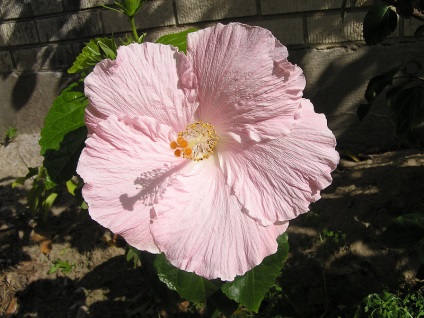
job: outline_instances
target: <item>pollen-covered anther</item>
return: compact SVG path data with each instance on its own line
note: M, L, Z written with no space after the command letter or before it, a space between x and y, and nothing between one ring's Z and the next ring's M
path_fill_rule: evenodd
M176 149L174 152L174 154L176 157L180 157L181 155L181 150L180 149Z
M201 160L209 158L212 153L217 143L218 138L214 129L212 125L206 123L200 122L195 122L188 125L185 131L179 133L176 141L172 141L170 144L171 149L175 149L174 154L178 157L182 156L182 157L196 161L201 161Z

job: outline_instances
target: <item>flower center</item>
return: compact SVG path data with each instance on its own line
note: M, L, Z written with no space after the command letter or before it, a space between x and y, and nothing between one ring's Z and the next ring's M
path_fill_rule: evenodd
M208 158L212 154L217 142L218 138L214 129L212 125L206 123L200 122L195 122L188 125L185 131L178 133L178 137L176 141L172 141L170 144L171 149L175 149L174 152L175 156L193 160L196 161L200 161Z

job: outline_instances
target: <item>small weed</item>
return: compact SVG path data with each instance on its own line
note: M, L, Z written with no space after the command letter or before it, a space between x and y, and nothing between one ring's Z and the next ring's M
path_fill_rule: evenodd
M321 216L320 211L314 210L310 210L309 212L302 215L300 216L306 221L304 222L308 224L308 226L318 226L322 223L323 219L322 214Z
M24 177L20 177L15 180L12 185L12 188L24 185L26 180L31 180L32 184L27 196L29 209L34 215L37 214L41 215L43 221L47 220L48 213L57 197L58 197L58 193L56 191L56 185L49 177L44 167L40 166L35 168L28 168L28 173Z
M134 269L138 267L137 266L141 265L141 259L140 261L141 256L141 252L135 248L129 245L128 245L125 253L127 262L133 262L133 265Z
M13 140L17 134L17 128L13 127L10 127L6 132L6 134L4 140L4 145L5 147L9 145L9 143L13 141Z
M48 274L52 274L58 271L59 269L63 274L67 274L70 273L75 265L74 263L69 263L68 261L64 261L59 259L55 260L54 260L48 272Z
M355 318L369 317L372 318L417 318L424 317L424 297L418 293L409 293L403 298L384 290L381 294L376 293L368 295L362 302L362 303L358 308L354 317Z
M324 242L325 240L329 240L333 241L338 244L341 243L345 243L346 239L346 233L343 232L339 230L329 230L325 228L320 232L319 238L320 242Z

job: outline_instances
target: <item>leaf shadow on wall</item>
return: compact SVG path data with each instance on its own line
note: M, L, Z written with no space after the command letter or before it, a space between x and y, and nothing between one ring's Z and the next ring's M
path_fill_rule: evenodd
M82 46L81 41L70 46L61 46L61 43L55 44L46 43L46 47L24 47L12 40L21 37L22 28L18 27L19 23L29 23L21 20L31 18L29 22L33 22L45 20L45 16L42 15L45 4L38 1L27 1L18 5L13 1L7 1L2 8L3 17L17 19L16 25L3 41L6 47L12 46L12 55L14 62L14 71L2 74L2 79L6 80L10 77L13 87L10 93L10 100L11 106L15 112L22 110L26 107L36 93L40 93L39 99L47 99L40 102L37 99L37 107L42 113L52 101L49 100L52 94L47 94L49 90L54 90L53 95L60 92L69 82L70 77L65 71L57 84L44 90L40 85L40 78L36 75L41 71L62 71L68 68L67 61L72 60L76 57ZM78 10L80 7L81 0L72 1L68 0L63 3L64 9L68 11L72 10ZM57 26L57 30L61 30L69 21L73 13L72 11L67 15L63 15L63 18ZM84 24L77 26L81 29L84 29ZM49 42L55 40L50 38L46 40ZM71 28L67 33L74 32ZM16 16L16 10L20 11ZM12 80L15 76L16 80Z
M34 73L27 73L19 76L13 88L12 95L12 104L13 108L17 111L23 108L27 103L33 94L35 90L37 83L37 75Z

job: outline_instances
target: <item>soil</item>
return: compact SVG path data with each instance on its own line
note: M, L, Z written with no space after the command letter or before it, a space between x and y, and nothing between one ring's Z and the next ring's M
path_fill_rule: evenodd
M387 290L398 292L406 290L422 290L423 282L420 278L420 263L413 248L407 249L389 249L381 242L380 235L395 217L424 207L424 154L416 150L403 150L368 156L357 162L349 158L342 159L338 169L333 173L334 183L323 192L321 200L311 206L311 211L295 219L289 227L290 254L278 280L281 289L273 288L261 307L259 316L302 317L346 317L364 297L371 293ZM181 299L173 292L166 292L162 285L152 282L151 275L144 266L136 266L126 260L124 242L89 218L88 212L77 207L73 196L63 194L45 222L30 214L26 206L27 188L11 188L12 178L4 178L0 184L0 313L5 317L150 317L202 316L203 310ZM59 260L66 268L50 273Z

